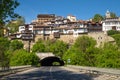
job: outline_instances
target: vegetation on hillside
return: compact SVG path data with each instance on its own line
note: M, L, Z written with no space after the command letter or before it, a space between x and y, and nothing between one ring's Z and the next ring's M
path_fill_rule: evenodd
M6 27L9 27L9 31L10 33L14 33L18 31L19 30L19 26L22 25L26 24L25 23L25 21L24 17L18 17L17 19L10 21L7 23Z
M1 27L0 31L0 67L18 66L23 65L38 65L39 58L34 54L37 52L52 52L57 56L63 59L66 63L67 64L77 65L84 66L104 67L111 68L120 68L120 32L111 30L112 31L108 31L108 35L112 36L115 39L116 43L117 44L105 43L103 46L99 47L95 47L96 43L96 42L93 38L86 36L78 37L73 45L70 46L66 43L62 41L58 40L50 40L46 41L40 40L34 45L33 44L32 53L30 53L23 49L23 45L24 46L22 42L17 40L10 41L6 38L2 37L1 36L3 36L3 31ZM17 31L18 31L18 27L19 25L23 25L25 22L25 21L23 17L18 17L18 14L14 13L14 10L19 4L17 0L2 0L2 3L0 3L0 27L5 26L5 25L6 22L8 23L6 26L10 28L10 32L13 33ZM99 14L95 14L92 20L95 22L101 22L105 17ZM115 13L111 12L111 17L113 18L117 17ZM7 22L9 19L11 22ZM15 20L13 20L10 19L14 19ZM16 22L13 21L16 20Z
M9 65L9 58L7 54L6 53L9 48L9 45L10 41L6 38L0 37L0 67L8 67Z
M64 53L65 53L68 48L68 44L62 41L58 40L50 40L46 41L40 40L35 44L33 45L32 52L51 52L57 56L62 57Z
M116 44L106 43L101 47L97 48L96 46L95 48L95 42L96 44L95 40L89 37L85 36L81 37L78 37L78 38L73 46L67 50L68 51L64 54L63 58L67 64L77 65L84 66L89 66L100 67L115 68L120 68L120 52L118 46ZM85 46L87 45L89 44L89 46Z
M25 50L23 49L19 49L21 50L16 50L11 54L10 63L11 66L15 66L26 65L38 65L39 61L39 58L33 53L29 53Z
M120 48L120 31L113 30L109 30L108 32L107 30L107 34L112 37L113 37L115 41L117 46Z
M39 64L38 60L39 62L39 58L33 53L29 53L25 50L23 48L23 43L20 41L16 40L10 41L6 38L1 37L0 40L0 67L6 67L13 66L28 65L38 65Z
M61 58L65 61L66 64L76 65L85 66L101 67L114 68L120 68L120 47L120 36L119 34L115 34L111 36L115 39L116 43L117 44L107 43L103 43L105 44L99 47L95 47L96 43L96 42L93 38L86 36L82 36L77 38L74 44L70 46L68 46L68 44L62 41L58 40L50 40L46 41L40 40L35 44L34 45L32 49L32 53L30 53L23 49L23 45L21 41L16 40L12 41L7 40L9 39L4 38L0 38L0 50L1 48L0 55L0 64L3 66L8 66L10 64L11 66L22 65L38 65L39 58L33 53L40 52L52 52L57 56Z
M109 30L108 32L107 30L107 35L110 36L117 34L120 34L120 31L113 30Z

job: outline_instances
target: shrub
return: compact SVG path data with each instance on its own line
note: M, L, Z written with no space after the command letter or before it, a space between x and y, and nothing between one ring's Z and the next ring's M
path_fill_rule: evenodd
M39 58L33 53L29 53L26 51L22 49L20 50L18 50L14 51L12 57L11 55L10 64L11 66L15 66L28 65L37 65L39 61Z
M120 32L115 30L111 30L107 31L107 34L110 36L116 34L120 34Z

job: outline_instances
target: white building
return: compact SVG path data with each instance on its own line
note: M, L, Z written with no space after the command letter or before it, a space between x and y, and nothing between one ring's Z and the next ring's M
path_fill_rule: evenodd
M67 19L68 19L72 22L76 22L76 20L77 20L75 16L69 15L68 14Z
M23 26L19 26L19 33L23 33L21 32L23 31L27 28L26 27L24 24ZM29 25L28 28L29 31L30 29L33 33L33 25Z
M22 36L22 34L21 33L25 31L27 27L29 31L30 30L32 33L33 31L33 25L25 26L27 25L21 25L23 26L19 26L19 30L17 34L16 33L16 38L21 38Z
M106 31L105 32L109 30L115 30L120 31L120 18L119 17L113 18L111 18L110 13L108 10L106 13L106 19L102 21L102 31Z

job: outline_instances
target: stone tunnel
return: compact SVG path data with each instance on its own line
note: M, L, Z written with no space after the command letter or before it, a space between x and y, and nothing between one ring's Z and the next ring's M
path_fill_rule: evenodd
M62 60L58 57L57 57L52 53L36 53L36 55L40 58L40 62L41 66L64 66L64 61Z
M49 56L51 57L47 57L41 60L40 61L41 66L64 66L64 61L59 58L55 56ZM53 64L56 62L58 64Z

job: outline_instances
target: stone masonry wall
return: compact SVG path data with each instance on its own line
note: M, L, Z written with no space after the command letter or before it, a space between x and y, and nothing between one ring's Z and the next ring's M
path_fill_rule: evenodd
M61 40L70 44L73 44L77 38L77 37L81 36L85 35L83 36L88 36L94 38L96 40L97 44L96 46L100 46L99 45L104 43L105 42L113 42L114 40L112 37L108 36L105 34L103 33L105 32L91 32L87 34L71 35L60 35L60 39L59 37L58 40ZM35 37L35 41L33 42L32 40L31 44L31 48L35 43L36 42L40 39L43 39L44 37L45 40L54 39L54 36L52 35L50 35L43 37L43 35L36 35ZM23 43L25 44L24 47L26 48L28 45L28 43L26 42Z

